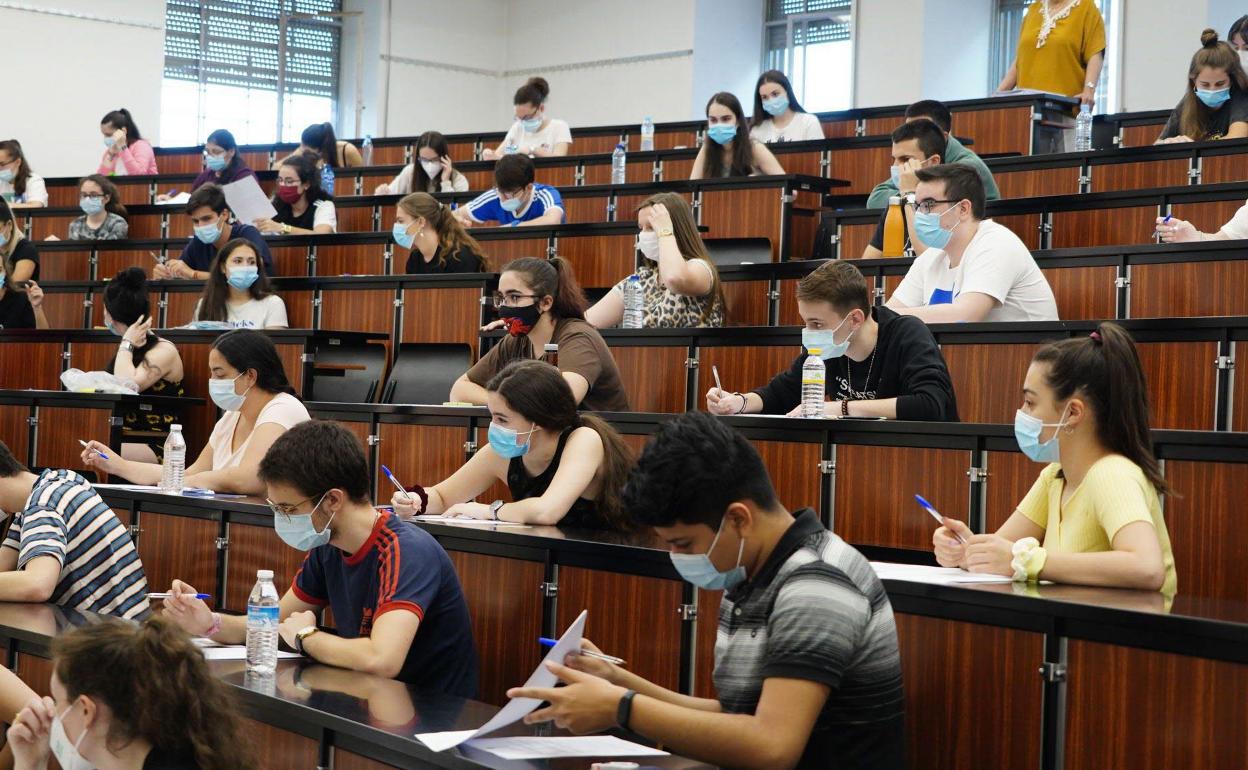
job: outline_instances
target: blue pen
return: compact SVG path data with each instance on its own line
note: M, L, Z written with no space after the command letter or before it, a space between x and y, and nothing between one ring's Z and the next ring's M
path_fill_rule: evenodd
M581 649L576 652L579 654L603 660L618 665L623 665L626 661L617 657L594 652L589 650ZM539 644L545 647L552 647L557 644L557 640L543 637L539 637Z
M148 599L168 599L173 595L168 592L151 592L146 594ZM207 600L212 598L210 594L196 593L195 598L202 600Z
M406 489L397 479L389 469L385 465L381 465L381 469L386 476L391 482L404 496L410 503L414 501Z
M98 450L91 450L101 458L105 460L110 459L108 455ZM85 441L80 439L79 442L84 448L90 449L90 445Z
M933 506L920 495L916 494L914 496L919 505L925 509L941 526L944 526L944 518ZM959 543L966 544L961 536L951 530L949 531Z

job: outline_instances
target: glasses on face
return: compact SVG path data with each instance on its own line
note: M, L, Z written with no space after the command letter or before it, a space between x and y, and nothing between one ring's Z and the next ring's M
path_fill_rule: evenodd
M916 208L919 213L928 214L932 213L932 208L939 204L951 204L956 203L959 201L947 200L925 199L917 203Z
M279 186L296 186L300 184L300 180L297 178L283 178L279 177L276 181Z
M530 299L537 300L540 295L529 295L513 292L502 293L495 291L492 297L493 305L496 309L503 306L514 307L518 306L522 299Z
M283 521L289 521L290 516L299 514L297 509L304 504L310 502L319 496L313 496L295 503L276 503L270 499L266 498L265 500L268 506L274 515L282 518ZM325 497L323 493L319 498Z
M81 192L80 197L84 199L95 200L101 200L105 196L101 193L95 193Z

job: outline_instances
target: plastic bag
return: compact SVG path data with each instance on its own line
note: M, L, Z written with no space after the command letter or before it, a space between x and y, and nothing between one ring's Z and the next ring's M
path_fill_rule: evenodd
M73 392L90 393L137 394L139 390L137 384L131 380L124 380L104 371L85 372L74 367L61 374L61 381L66 389Z

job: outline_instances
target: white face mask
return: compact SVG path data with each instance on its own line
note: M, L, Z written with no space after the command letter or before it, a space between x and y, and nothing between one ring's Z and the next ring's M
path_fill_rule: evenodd
M422 160L419 161L422 168L428 177L432 179L442 170L441 162L435 161Z
M77 741L71 743L65 730L62 719L73 707L72 705L63 712L55 716L52 722L49 737L49 748L63 770L94 770L95 765L83 757L79 751L79 747L86 735L86 729L81 733Z
M653 262L657 262L659 258L659 236L653 231L643 231L639 233L637 241L637 248L643 255L647 259Z

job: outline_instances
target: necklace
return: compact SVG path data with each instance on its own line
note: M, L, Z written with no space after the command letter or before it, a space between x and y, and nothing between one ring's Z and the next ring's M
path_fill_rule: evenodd
M1072 0L1061 10L1055 13L1050 10L1048 0L1040 0L1040 9L1043 20L1036 44L1037 49L1042 48L1045 44L1049 35L1060 21L1066 18L1078 4L1081 0Z
M868 371L864 379L863 390L860 392L854 390L850 369L849 356L844 356L845 360L846 382L851 395L865 398L871 374L873 370L873 366L875 355L878 350L878 346L873 350L870 358Z

